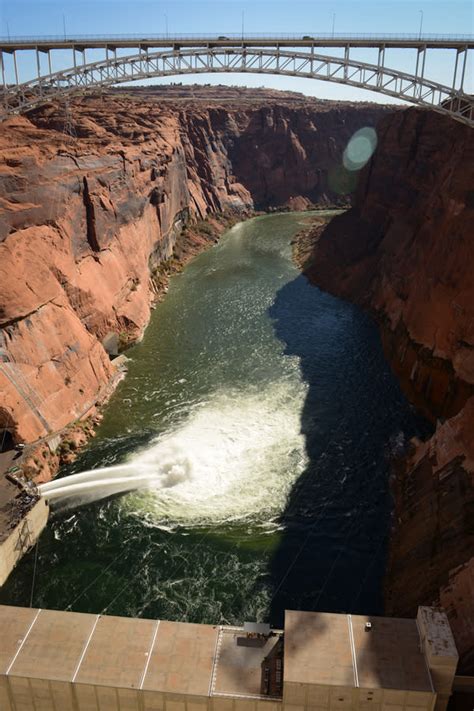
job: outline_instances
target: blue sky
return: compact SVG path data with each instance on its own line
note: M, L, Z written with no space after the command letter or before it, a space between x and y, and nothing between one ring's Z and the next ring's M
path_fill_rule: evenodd
M332 31L333 21L336 33L418 33L423 21L423 34L473 34L473 4L466 0L402 0L398 1L350 0L289 0L285 3L278 0L165 0L130 0L126 3L119 0L0 0L0 33L4 36L63 34L63 21L68 35L87 34L163 33L167 26L169 34L192 33L228 33L241 31L243 14L245 32L276 32L314 34ZM327 98L366 99L384 101L383 97L349 87L305 79L251 75L219 75L199 76L199 82L242 84L250 86L267 86L298 91ZM454 52L432 52L428 59L427 74L441 81L450 74L449 66L454 59ZM409 69L413 56L393 50L390 63ZM33 69L33 61L25 58L21 67L22 77L26 80ZM180 77L180 81L191 83L195 80L191 77ZM375 58L369 50L364 57L368 62Z

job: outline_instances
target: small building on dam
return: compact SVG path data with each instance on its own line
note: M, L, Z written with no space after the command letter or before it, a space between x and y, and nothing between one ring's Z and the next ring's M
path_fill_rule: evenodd
M268 626L246 624L243 628L104 616L71 612L0 606L0 710L5 711L347 711L444 711L452 688L458 657L446 614L435 608L421 607L415 620L313 612L286 611L284 630L271 630Z

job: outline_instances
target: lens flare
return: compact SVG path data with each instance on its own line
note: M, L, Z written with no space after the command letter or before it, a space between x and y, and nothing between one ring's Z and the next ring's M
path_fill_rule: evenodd
M377 135L375 129L371 127L364 127L353 134L347 145L343 154L343 164L346 169L350 171L358 171L367 163L375 151L377 144Z

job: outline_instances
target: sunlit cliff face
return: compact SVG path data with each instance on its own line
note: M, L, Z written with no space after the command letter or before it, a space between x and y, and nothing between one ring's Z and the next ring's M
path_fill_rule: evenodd
M202 220L216 212L233 211L242 214L251 209L289 207L303 210L312 204L346 203L358 171L344 168L342 155L346 146L356 167L367 152L365 132L356 142L354 152L348 143L356 130L376 123L387 107L368 105L321 104L301 96L279 100L279 94L248 90L243 100L234 94L230 106L225 98L173 105L153 96L115 94L99 101L89 96L71 103L71 112L66 116L62 107L51 105L4 122L0 128L1 183L5 201L0 207L0 325L6 328L0 339L10 377L0 374L0 387L5 415L0 412L0 426L10 429L15 441L31 441L63 428L82 415L106 388L115 373L101 342L111 332L133 341L142 334L150 316L150 267L173 254L177 237L186 219ZM36 393L40 407L30 407L24 398L16 396L21 379Z

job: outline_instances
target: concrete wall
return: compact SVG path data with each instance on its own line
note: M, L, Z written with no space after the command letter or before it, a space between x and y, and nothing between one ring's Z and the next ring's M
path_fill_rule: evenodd
M458 654L448 619L444 611L431 607L420 606L418 610L417 621L421 644L437 696L436 700L435 711L445 711L451 694L458 661Z
M432 711L435 701L435 695L432 693L412 691L404 691L395 689L355 688L319 684L309 685L286 682L284 686L284 706L285 710L308 709L316 711Z
M339 691L324 689L325 702L314 705L279 702L272 700L261 700L220 696L206 697L192 696L188 694L174 694L152 691L125 689L111 687L7 676L0 678L0 707L2 711L308 711L326 711L334 709L339 711L369 709L373 705L364 703L362 690L352 690L347 704L339 704ZM400 705L385 704L377 706L385 711L421 711L428 706L412 705L413 699L408 698Z
M29 547L35 544L39 536L47 523L49 514L49 507L44 499L40 499L0 545L0 586L4 584L13 569L25 552L25 545ZM24 545L20 542L24 540Z
M285 665L282 700L261 697L255 688L260 689L262 651L267 645L242 644L243 630L233 627L107 616L82 613L4 606L0 605L0 711L433 711L434 703L445 704L444 696L436 698L426 665L450 667L455 650L447 649L448 635L445 614L424 607L419 621L425 636L420 639L415 621L372 618L372 632L364 632L366 617L352 616L353 647L327 658L328 642L342 639L342 631L348 631L347 616L323 613L287 611L285 623ZM351 654L358 655L357 669L344 663L350 662ZM397 666L400 649L404 652L402 668ZM381 686L381 675L388 673L386 688ZM419 650L420 641L425 645L427 658ZM412 667L421 664L422 676ZM306 642L301 638L311 631ZM339 683L346 676L347 684Z
M0 676L0 711L296 711L299 707L282 704L274 701L218 697L202 697L185 694L172 694L155 691L135 690L26 678Z

